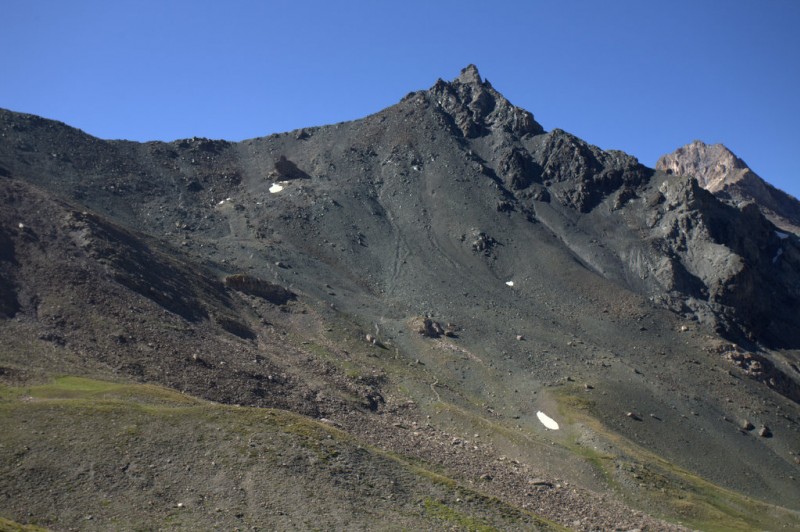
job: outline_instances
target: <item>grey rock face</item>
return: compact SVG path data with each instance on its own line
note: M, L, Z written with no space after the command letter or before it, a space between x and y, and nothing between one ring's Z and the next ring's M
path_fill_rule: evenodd
M797 239L777 232L755 207L733 207L720 200L753 179L745 165L723 147L695 143L662 160L655 172L623 152L603 150L559 129L546 133L529 112L513 105L470 65L450 82L440 80L428 90L412 93L397 105L359 121L237 143L201 139L145 144L100 141L66 126L30 116L3 112L0 122L6 134L0 153L7 174L21 176L114 215L124 223L163 232L163 224L217 239L239 231L237 238L295 242L296 249L349 250L330 257L315 251L301 260L320 260L365 279L384 279L390 270L389 289L404 290L398 267L387 262L398 253L385 247L398 234L408 233L398 246L409 245L417 256L442 255L447 239L461 240L453 245L490 260L519 261L504 243L531 238L543 226L580 262L596 274L682 314L714 326L732 338L800 346L800 256ZM291 189L272 195L266 190L273 179L291 179ZM524 222L505 234L494 229L518 218ZM683 175L697 171L701 184L718 191L716 196ZM481 227L467 247L461 237ZM356 247L335 244L343 233ZM246 206L260 197L267 209ZM462 257L449 255L444 264L458 264ZM724 178L725 172L740 172L739 179ZM482 230L493 236L480 239ZM47 175L60 177L47 183Z
M800 201L788 194L770 185L749 168L747 164L722 144L709 145L697 140L659 158L655 168L670 174L690 176L698 180L701 186L723 199L731 201L735 204L754 202L762 211L766 217L781 229L795 233L800 233Z
M542 178L564 205L585 213L595 207L604 198L624 188L628 195L634 188L643 184L653 172L639 163L637 159L618 151L604 151L581 140L557 128L546 135L533 146L533 160L542 169L541 174Z
M474 65L468 65L454 81L450 83L439 80L430 91L430 96L447 113L452 117L456 125L465 137L472 138L484 135L496 129L500 129L517 136L541 134L544 130L534 119L531 113L513 105L492 87L490 83L481 79L477 69Z

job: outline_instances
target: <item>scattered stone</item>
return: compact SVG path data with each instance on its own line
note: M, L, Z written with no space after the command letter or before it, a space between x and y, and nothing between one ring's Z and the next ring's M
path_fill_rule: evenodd
M246 294L261 298L276 305L285 305L288 301L296 299L296 294L281 286L244 273L231 275L224 278L224 282L225 286Z
M525 340L525 337L523 335L519 334L515 336L517 341L521 341Z
M414 320L412 326L417 333L425 337L432 338L439 338L447 333L440 323L431 319L431 318L426 317L424 318L418 318ZM450 332L454 335L454 330Z
M460 328L456 325L451 323L447 323L444 329L444 334L446 337L457 338L457 334L456 334L459 329Z
M493 480L493 476L487 473L485 473L480 476L480 479L485 481L489 481Z
M630 411L626 413L626 416L636 421L642 421L642 419L640 415L632 411Z
M772 437L772 433L769 427L765 425L764 425L760 428L758 433L760 437L768 438Z
M771 361L767 357L757 354L744 351L734 345L727 347L720 347L723 357L734 364L740 371L749 377L761 382L788 398L796 402L800 401L800 386L789 376L780 369Z
M383 342L376 338L375 337L371 343L375 346L382 349L386 349L387 348L385 344Z
M496 207L497 212L509 212L514 211L514 204L507 200L502 200L497 202Z
M753 430L755 427L749 420L745 420L742 425L742 429L749 431Z

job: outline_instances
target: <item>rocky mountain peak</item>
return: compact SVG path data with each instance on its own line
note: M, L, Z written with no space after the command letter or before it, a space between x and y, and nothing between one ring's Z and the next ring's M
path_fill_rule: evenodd
M462 69L456 81L464 84L481 85L484 83L477 68L474 64L471 64L466 67Z
M522 503L560 525L584 529L679 529L646 516L646 507L660 508L676 523L689 513L710 516L692 526L778 530L797 523L797 482L784 472L795 467L800 431L800 239L766 221L755 204L734 199L767 191L780 208L780 196L752 173L714 195L686 174L746 168L724 147L693 143L652 170L621 151L604 150L558 128L546 133L529 112L511 104L472 66L365 119L233 142L197 138L147 143L102 140L52 121L0 109L0 430L14 445L0 446L0 463L20 463L0 479L0 516L36 520L52 528L98 528L165 528L177 514L149 503L158 498L169 501L187 528L231 528L247 521L282 530L295 522L318 522L324 528L365 527L376 518L410 529L440 528L446 501L458 500L458 516L501 529L538 529L547 524L530 513L516 513ZM102 377L119 383L132 408L118 402L116 388L79 385L101 401L98 408L82 398L72 407L76 384L42 385L52 374ZM220 511L209 522L207 507L238 508L240 479L249 474L266 481L250 486L254 498L299 512L281 515L249 505L235 516ZM595 464L561 443L578 429L608 457ZM88 412L106 413L101 451L93 438L83 452ZM199 426L210 428L219 446L184 436ZM410 520L419 499L434 501L425 521ZM97 482L74 483L89 462L97 464ZM557 417L563 432L541 423L541 407ZM707 494L673 503L669 494L688 490ZM133 392L139 382L170 387L160 392ZM375 490L352 490L356 478L369 478ZM165 445L189 460L161 460ZM133 500L122 521L115 501ZM142 463L157 464L150 477L142 478ZM645 471L660 485L634 482ZM431 483L426 464L445 482ZM111 509L102 503L111 491L116 494ZM223 477L218 463L233 464ZM486 505L485 489L498 501ZM212 403L193 403L192 394Z
M519 137L543 133L544 129L534 119L531 113L510 103L504 96L495 90L487 80L482 79L476 66L471 64L461 70L457 78L451 82L446 82L440 79L428 92L432 100L454 119L456 125L466 138L477 138L496 131L502 131Z
M707 144L699 140L695 140L672 153L661 157L657 162L656 169L678 175L689 175L697 179L701 186L713 193L719 192L731 184L740 181L752 172L747 165L723 144Z
M750 202L755 203L767 218L780 228L795 233L800 233L800 202L790 195L770 185L749 168L747 164L723 144L706 144L698 139L670 153L661 157L656 164L656 169L671 174L694 177L702 187L721 198L739 204Z

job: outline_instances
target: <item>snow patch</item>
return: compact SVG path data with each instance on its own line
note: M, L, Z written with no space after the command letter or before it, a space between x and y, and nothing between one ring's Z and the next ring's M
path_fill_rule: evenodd
M779 260L783 253L783 249L778 248L776 255L773 257L772 262L774 265Z
M783 240L788 238L790 234L779 231L775 231L775 233L778 237L779 239Z
M513 287L514 285L514 281L507 281L505 284L510 287Z
M542 424L547 428L551 430L559 430L559 425L557 422L541 411L537 411L537 417Z
M269 192L274 194L275 193L281 192L284 188L285 187L277 183L273 183L271 187L269 188Z

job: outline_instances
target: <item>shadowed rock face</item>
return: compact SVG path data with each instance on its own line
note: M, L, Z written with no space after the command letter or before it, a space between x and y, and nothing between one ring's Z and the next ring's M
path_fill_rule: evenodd
M256 278L243 274L237 274L225 277L224 281L226 286L250 295L262 298L276 305L282 305L287 303L288 301L296 299L296 295L290 291L278 285Z
M783 315L796 316L800 297L797 280L800 269L797 241L780 236L754 205L747 205L740 210L722 203L691 179L670 180L665 178L651 202L658 204L647 215L651 233L650 241L655 247L650 257L659 257L656 249L661 250L662 267L654 268L655 277L667 294L681 294L681 304L692 308L695 315L703 319L704 308L714 314L713 323L722 331L741 341L743 335L751 339L761 338L782 345L797 345L798 338L792 333L778 331L785 327L794 327L795 317L783 322Z
M787 479L777 473L787 464L785 455L749 441L748 478L725 467L741 453L740 433L719 427L720 414L736 406L753 418L751 393L768 401L797 401L798 364L790 350L800 348L800 245L796 236L779 233L754 205L736 207L705 189L680 166L651 170L623 152L603 150L559 129L546 132L528 112L512 105L470 65L456 78L410 94L393 106L360 120L233 143L203 139L141 143L99 140L60 123L0 110L0 221L0 327L41 327L39 339L79 353L78 359L132 378L165 384L220 402L285 408L319 417L405 410L411 399L435 419L439 401L495 424L506 416L530 435L540 427L531 405L551 387L581 379L592 382L594 415L612 430L626 431L631 418L618 414L638 409L636 431L624 433L645 447L731 487L796 505ZM773 412L788 440L776 429L770 444L790 448L798 431ZM700 413L680 420L669 408ZM357 324L357 334L338 326L347 319ZM367 430L371 424L361 420L348 430ZM695 452L713 443L713 457ZM353 336L358 344L336 343ZM401 388L409 397L391 398ZM716 368L724 361L732 374Z
M767 218L780 228L795 233L800 233L800 202L790 195L770 185L749 168L747 164L722 144L709 145L697 140L659 158L655 168L671 174L695 177L701 186L723 199L736 203L755 202Z
M19 305L14 287L10 277L15 262L13 240L0 228L0 318L4 317L7 318L13 317L19 309Z

